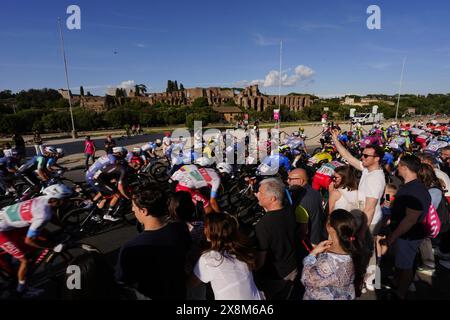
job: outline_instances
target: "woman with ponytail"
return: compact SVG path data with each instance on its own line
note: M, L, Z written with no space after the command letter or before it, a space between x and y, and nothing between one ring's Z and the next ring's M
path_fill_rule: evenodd
M361 290L367 265L367 260L364 256L364 252L357 237L357 226L356 221L352 214L345 210L339 209L332 212L329 218L326 226L329 236L329 240L321 242L303 261L304 266L301 280L306 289L303 300L352 300L361 295Z

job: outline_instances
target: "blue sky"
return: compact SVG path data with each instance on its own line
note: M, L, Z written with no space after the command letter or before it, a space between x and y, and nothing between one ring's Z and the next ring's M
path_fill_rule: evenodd
M402 93L450 93L450 1L367 1L363 0L271 1L212 1L195 0L149 1L108 1L62 0L44 1L2 0L0 8L0 89L61 88L66 86L57 27L57 17L67 18L66 9L71 3L81 7L81 30L64 30L71 88L76 93L80 85L95 94L104 94L107 87L137 83L147 84L150 92L164 91L168 79L177 80L187 87L223 86L228 87L259 82L261 92L277 93L279 61L279 42L283 40L283 82L282 93L306 92L323 96L376 93L395 94L398 90L403 57L407 58ZM381 7L381 30L367 30L367 7L373 3Z

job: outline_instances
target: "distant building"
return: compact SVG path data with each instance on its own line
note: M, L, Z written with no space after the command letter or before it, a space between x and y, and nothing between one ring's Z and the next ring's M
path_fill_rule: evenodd
M223 120L230 123L238 119L243 117L244 112L238 107L232 106L220 106L216 107L213 107L213 110L221 115L222 120Z
M348 96L346 96L343 101L341 99L341 105L360 106L367 106L373 104L382 103L393 106L395 105L395 103L391 101L389 101L378 99L362 98L361 97L360 102L355 102L356 99Z

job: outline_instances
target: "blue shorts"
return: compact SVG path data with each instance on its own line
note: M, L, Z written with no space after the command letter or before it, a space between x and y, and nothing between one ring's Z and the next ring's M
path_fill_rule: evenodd
M395 260L395 267L398 269L408 270L409 269L413 269L414 263L415 258L421 243L422 243L423 239L415 240L406 240L398 238L394 244Z

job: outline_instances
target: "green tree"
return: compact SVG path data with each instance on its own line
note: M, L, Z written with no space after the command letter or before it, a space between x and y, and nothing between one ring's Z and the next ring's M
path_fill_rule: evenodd
M196 99L193 102L191 107L194 109L202 108L208 106L208 102L207 98L204 97L200 97Z
M185 89L182 83L180 83L180 91L186 90Z
M179 91L178 86L178 84L176 80L175 79L173 86L173 90L175 91Z

